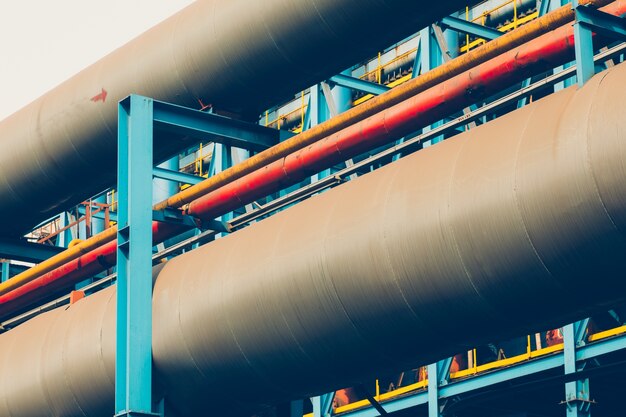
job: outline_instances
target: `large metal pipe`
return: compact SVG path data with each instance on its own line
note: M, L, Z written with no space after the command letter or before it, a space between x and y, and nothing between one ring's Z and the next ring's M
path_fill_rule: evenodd
M570 7L563 7L513 33L508 34L482 47L429 72L362 105L350 110L327 122L319 125L254 156L232 168L218 174L155 205L156 210L168 207L179 207L200 197L263 166L268 165L325 137L404 100L454 76L461 72L509 50L526 40L533 39L546 31L557 27L572 18L573 12ZM115 239L116 230L112 228L79 244L59 255L45 261L4 283L0 284L0 295L7 293L70 262L74 261L82 255L94 250L99 250L102 256L110 257L114 250L112 244L107 245L108 254L102 255L103 249L96 249ZM607 0L586 0L590 4L602 4ZM26 287L17 292L9 298L14 299L18 293L24 293ZM68 268L64 268L63 276L68 275ZM79 267L86 263L74 262ZM34 288L35 282L28 287Z
M320 170L431 123L511 84L525 78L532 73L552 68L569 60L573 49L573 29L567 25L522 46L490 60L465 73L461 74L373 116L329 136L307 148L289 155L235 181L192 202L187 209L189 214L202 218L220 215L287 185L295 183L311 173ZM47 261L7 282L0 285L0 316L25 306L41 297L95 273L115 263L116 244L112 241L116 231L112 229L75 247L61 257L73 253L77 255L62 266L46 269L44 274L36 272L59 257ZM154 241L159 242L177 232L175 228L154 223ZM607 12L618 15L626 12L626 0L619 0L603 9ZM105 237L109 243L79 257L86 251L83 246L90 245L90 250L94 249Z
M582 89L571 88L299 204L257 224L170 261L158 274L154 290L154 361L157 391L180 417L213 413L232 415L351 384L374 373L397 370L429 362L488 339L562 324L626 299L626 256L626 125L623 87L626 82L626 65L620 65L594 78ZM113 405L115 287L110 287L71 306L44 314L0 336L0 415L11 417L58 416L110 416Z
M0 123L2 150L0 154L0 230L3 235L23 233L28 228L114 183L115 178L117 102L132 92L191 107L212 103L218 108L256 116L261 109L340 71L444 15L465 6L463 0L453 0L430 5L426 11L422 3L409 0L320 0L297 1L271 0L261 2L202 0L195 3L83 71ZM155 149L158 161L185 144L172 138L157 140Z

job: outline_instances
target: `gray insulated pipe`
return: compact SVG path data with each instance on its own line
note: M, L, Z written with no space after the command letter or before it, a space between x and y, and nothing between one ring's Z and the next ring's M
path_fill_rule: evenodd
M243 230L171 260L159 271L154 290L154 340L155 396L164 396L175 416L224 415L246 415L270 405L350 385L378 373L411 368L463 350L476 343L562 324L626 299L626 238L626 124L623 88L626 83L625 63L592 79L582 90L568 89L313 198ZM0 415L9 417L74 416L111 416L113 411L115 287L110 287L73 305L46 313L0 336Z
M83 71L0 123L0 236L24 233L29 228L113 184L115 180L116 148L117 102L132 93L199 109L200 102L255 118L264 107L292 97L294 93L338 72L436 20L465 6L465 0L453 0L428 3L412 0L227 0L200 0ZM157 137L155 150L159 161L188 145L176 138Z

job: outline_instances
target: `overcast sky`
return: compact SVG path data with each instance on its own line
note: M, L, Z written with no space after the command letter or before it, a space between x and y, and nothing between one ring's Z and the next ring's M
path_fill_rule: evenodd
M0 0L0 120L24 106L79 71L194 1L192 0Z

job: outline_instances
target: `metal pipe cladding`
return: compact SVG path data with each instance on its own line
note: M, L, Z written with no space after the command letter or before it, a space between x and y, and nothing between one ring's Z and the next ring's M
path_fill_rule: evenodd
M583 89L567 89L501 118L422 151L313 198L243 230L169 261L158 274L154 290L154 343L155 389L179 416L201 415L209 408L219 414L240 415L265 406L346 386L373 374L424 364L489 339L559 325L625 299L626 239L626 124L623 88L626 82L625 63L593 78ZM57 416L109 416L113 413L114 286L66 308L54 309L0 336L0 415L12 417Z
M258 2L243 0L200 0L97 62L19 111L0 122L1 149L0 162L0 235L24 234L27 229L113 184L115 180L117 102L132 93L199 109L200 103L212 104L217 108L256 117L262 108L288 98L295 93L338 72L441 17L465 6L465 2L458 0L432 3L425 14L422 2L410 0L269 0ZM158 161L190 145L175 137L156 138L155 153Z

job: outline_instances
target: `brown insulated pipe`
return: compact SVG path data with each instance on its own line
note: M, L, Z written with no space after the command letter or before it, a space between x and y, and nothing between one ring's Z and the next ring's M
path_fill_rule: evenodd
M626 299L626 238L626 124L623 88L626 83L625 63L593 78L582 90L573 87L313 198L243 230L171 260L159 271L154 291L154 356L156 396L162 395L178 417L204 415L207 410L218 415L243 415L273 404L350 385L373 374L425 364L487 340L557 326ZM48 312L0 336L0 415L9 417L70 416L110 416L113 412L115 286L68 307Z
M295 93L364 59L443 16L465 7L465 0L452 0L429 4L426 9L423 2L412 0L228 0L199 0L134 40L105 57L19 111L0 122L0 235L13 235L26 232L29 228L115 183L117 115L117 102L132 93L195 108L205 104L255 117L264 107L289 98ZM178 138L156 137L155 149L157 161L189 145Z

